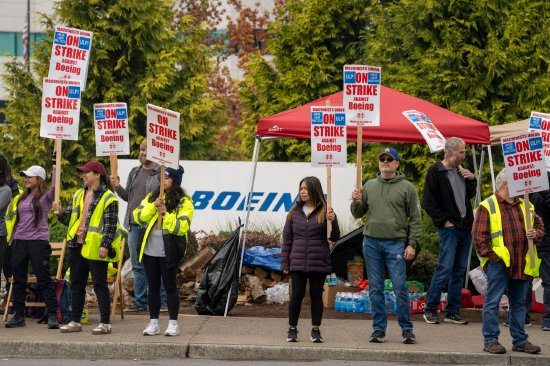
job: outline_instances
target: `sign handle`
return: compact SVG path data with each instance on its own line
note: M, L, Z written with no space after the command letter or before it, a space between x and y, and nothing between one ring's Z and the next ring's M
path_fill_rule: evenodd
M111 154L110 157L110 164L111 176L115 178L118 178L118 160L117 155L113 154Z
M526 215L526 224L527 230L531 230L531 217L529 196L528 194L524 194L525 213ZM530 266L531 268L535 268L536 266L534 253L533 240L529 239L528 240L528 248L530 260Z
M165 174L165 167L163 163L160 167L160 190L159 197L162 198L164 197L164 186L163 181ZM159 231L162 227L162 217L159 211L156 227Z
M331 175L331 166L327 166L326 168L327 190L327 213L332 207L332 195L331 190L332 192ZM328 220L327 221L327 239L330 239L332 228L332 222Z
M55 175L54 198L54 202L56 202L59 206L60 202L60 190L61 168L61 159L62 143L62 139L58 138L56 138L54 147L56 156L56 163L55 161L56 169Z
M356 166L357 170L356 177L356 182L357 190L361 191L362 189L362 144L362 126L360 125L361 126L357 126L357 159Z

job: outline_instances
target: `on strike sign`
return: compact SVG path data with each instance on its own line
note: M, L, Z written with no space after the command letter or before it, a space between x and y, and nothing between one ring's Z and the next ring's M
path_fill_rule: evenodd
M431 121L424 113L414 110L409 110L401 112L417 129L421 133L428 145L431 153L433 153L444 149L445 144L446 140L440 132Z
M180 148L179 127L180 113L169 110L149 104L147 104L147 158L159 164L177 169L179 164L179 154Z
M380 95L381 73L381 68L374 66L350 65L345 65L343 70L344 72L344 93L343 102L346 113L346 118L348 125L361 126L380 126Z
M506 167L506 173L510 196L516 196L540 191L549 189L549 185L547 176L544 156L543 151L542 138L539 132L529 132L521 134L502 138L501 141Z
M126 103L104 103L102 104L94 104L94 116L96 147L96 156L125 155L129 155L129 135L128 128L127 107Z
M313 167L326 166L335 166L342 167L347 165L346 125L346 117L344 107L319 107L313 106L311 109L311 161Z
M80 111L80 81L76 80L62 80L46 78L43 81L42 106L41 117L40 136L54 139L56 138L70 140L78 140L79 121Z
M546 164L547 171L550 171L550 114L541 113L537 112L532 112L530 118L529 131L537 131L541 132L542 137L543 141L543 146Z
M88 66L92 42L92 37L93 33L88 31L65 27L59 25L55 27L54 40L52 46L52 51L48 76L49 78L66 79L71 79L80 80L82 84L82 90L85 90Z

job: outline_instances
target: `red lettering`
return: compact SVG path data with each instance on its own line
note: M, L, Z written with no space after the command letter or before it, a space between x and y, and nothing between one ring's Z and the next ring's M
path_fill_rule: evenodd
M161 125L168 126L168 118L166 116L158 115L157 118L157 122Z
M67 46L71 46L78 47L79 43L79 37L70 35L68 35L67 38L66 44Z
M333 114L324 114L323 117L323 123L326 124L334 124L335 122L335 115Z
M105 110L106 118L114 118L118 117L116 115L116 110L111 109L107 109Z
M519 152L527 151L530 149L528 141L524 140L516 143L516 151Z
M56 86L55 88L55 92L56 96L64 96L64 97L68 96L68 87L64 86Z

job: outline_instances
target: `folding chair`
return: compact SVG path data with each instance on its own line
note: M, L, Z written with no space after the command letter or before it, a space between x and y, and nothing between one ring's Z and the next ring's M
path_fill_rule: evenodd
M125 247L125 239L123 238L120 244L120 254L118 263L117 268L117 272L115 276L108 277L108 283L110 284L114 283L114 287L113 296L111 304L111 314L110 319L112 323L115 320L117 304L119 305L121 319L124 319L124 297L122 294L122 287L121 272L123 264L123 260Z
M52 250L51 257L59 257L58 265L56 275L52 276L52 280L58 280L62 279L62 269L64 261L66 250L66 239L62 242L56 242L50 243ZM10 284L10 288L3 317L3 321L6 322L8 317L9 312L9 308L13 306L12 302L13 290L13 275L9 280ZM46 307L46 304L43 302L27 302L26 300L25 305L27 307ZM33 275L29 275L27 280L27 284L37 284L37 278Z

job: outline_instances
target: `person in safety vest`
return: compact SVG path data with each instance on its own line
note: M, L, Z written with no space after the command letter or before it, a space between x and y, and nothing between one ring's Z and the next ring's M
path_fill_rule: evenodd
M10 284L9 279L12 275L11 262L11 248L10 244L11 236L15 222L15 213L18 197L22 190L19 189L17 180L13 178L10 167L6 159L0 155L0 270L4 273L6 288L6 298L9 291ZM3 309L0 309L0 314L3 314Z
M49 243L50 237L48 222L48 215L54 198L55 182L52 182L51 188L47 190L45 182L46 178L46 173L43 167L37 166L32 166L20 173L24 178L24 185L25 189L17 201L15 212L15 220L11 234L13 280L13 304L14 316L5 324L6 328L26 327L24 315L25 311L25 302L27 293L28 265L30 261L39 286L42 291L47 310L48 329L58 329L59 325L57 317L58 303L55 292L55 283L51 280L50 264L51 247ZM55 165L52 174L52 180L55 180Z
M483 308L483 321L482 332L484 339L484 351L495 354L505 353L506 349L498 341L499 333L499 305L502 297L506 291L510 305L509 310L510 333L512 337L513 351L535 354L541 351L540 347L528 342L528 336L525 331L526 295L529 283L538 274L540 263L535 248L535 264L531 266L528 250L528 239L533 241L536 246L540 245L544 232L544 226L540 217L535 214L532 204L530 208L531 229L527 230L526 219L526 209L524 201L517 197L510 197L505 168L496 177L496 192L481 203L476 212L472 234L476 249L487 275L487 293Z
M62 333L82 331L80 322L85 300L85 291L89 272L91 272L94 291L97 297L100 314L100 324L91 331L95 335L111 333L110 314L110 297L107 279L108 262L117 262L120 254L121 229L118 220L118 201L114 193L110 190L104 165L97 161L91 161L76 169L82 172L84 187L75 192L68 207L62 212L60 207L54 202L53 209L59 221L68 226L66 239L69 250L69 264L71 269L70 276L72 303L72 321L60 329Z
M160 188L147 195L133 213L134 221L142 227L142 239L138 248L139 261L143 262L148 284L148 305L150 320L142 334L146 336L160 335L159 317L161 302L161 277L166 291L169 317L169 323L163 335L168 336L179 336L178 318L179 308L179 295L176 283L176 277L178 270L178 265L186 250L187 237L194 211L194 206L192 200L181 187L182 177L184 170L180 165L178 169L166 168L163 183L165 192L164 197L160 197ZM160 214L162 221L162 228L157 228L157 220Z

